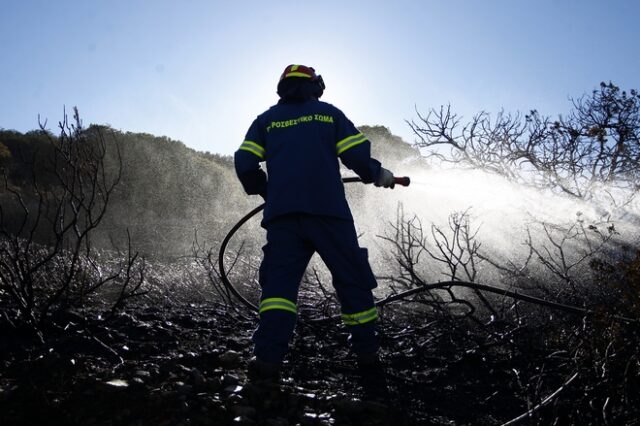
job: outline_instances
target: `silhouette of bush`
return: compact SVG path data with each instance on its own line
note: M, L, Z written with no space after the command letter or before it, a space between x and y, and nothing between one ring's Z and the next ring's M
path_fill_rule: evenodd
M5 171L0 212L0 295L9 299L10 306L15 309L15 321L28 326L43 340L53 312L71 307L82 307L96 291L112 285L118 289L112 309L121 307L125 300L137 294L144 280L144 265L128 245L128 252L115 267L107 267L98 260L92 244L92 236L101 223L121 175L121 166L109 173L105 164L107 150L106 135L98 133L92 137L83 131L77 109L74 109L74 122L69 124L66 114L60 125L60 136L54 137L42 127L42 136L48 140L47 150L26 149L32 156L31 177L23 179L21 173L11 175L19 180L19 187L10 180L11 171Z

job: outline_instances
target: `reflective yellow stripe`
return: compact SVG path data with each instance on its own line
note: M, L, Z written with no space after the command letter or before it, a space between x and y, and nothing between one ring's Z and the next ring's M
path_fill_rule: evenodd
M298 69L300 65L292 65L291 68L292 73L293 71L297 71L297 69Z
M339 155L346 151L347 150L353 147L363 143L367 141L366 137L363 137L362 139L354 141L351 143L343 147L338 150L337 155Z
M247 151L252 153L258 156L259 158L264 159L265 149L261 146L255 142L246 140L241 145L239 149Z
M297 310L296 304L286 299L282 298L268 298L261 301L259 309L259 314L267 311L276 309L290 312L296 314Z
M366 136L361 133L358 134L350 136L339 141L336 145L337 155L341 154L345 151L368 140L367 139Z
M367 323L376 320L378 317L377 313L377 309L378 308L374 307L370 309L362 312L351 314L342 314L342 318L343 322L347 325L358 325Z
M246 140L243 143L243 145L246 145L251 146L255 148L260 152L264 153L265 151L265 149L260 145L252 141Z
M290 72L285 75L286 78L291 77L301 77L310 78L312 77L308 74L300 72Z
M242 150L250 152L254 154L260 158L260 159L264 159L264 157L262 154L255 150L249 147L243 146L242 146L238 149L241 150Z

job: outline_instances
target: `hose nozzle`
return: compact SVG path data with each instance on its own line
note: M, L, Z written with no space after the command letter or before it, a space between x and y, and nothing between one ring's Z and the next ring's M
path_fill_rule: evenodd
M405 186L405 187L410 185L410 178L406 176L404 177L395 177L394 179L394 183L397 185Z

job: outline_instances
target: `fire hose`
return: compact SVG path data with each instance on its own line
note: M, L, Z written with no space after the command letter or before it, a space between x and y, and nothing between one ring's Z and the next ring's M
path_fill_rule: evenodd
M391 295L374 303L379 307L395 301L402 300L417 293L434 289L445 289L457 286L496 294L527 302L560 310L573 314L594 315L595 311L575 306L554 302L502 288L472 282L458 281L447 281L422 286L400 293ZM253 209L240 219L231 229L225 237L221 245L218 258L219 271L221 280L227 291L253 312L258 312L258 307L243 296L229 280L224 263L225 252L232 237L248 220L264 209L264 203ZM395 177L395 185L410 186L410 177ZM630 318L614 315L613 318L619 321L629 323L638 323L637 319ZM362 182L359 177L349 177L341 179L345 183Z
M227 276L224 264L224 258L226 249L229 242L235 233L250 219L259 212L263 210L266 205L263 203L252 210L243 217L233 226L224 239L220 248L218 260L220 277L223 284L227 290L248 308L256 312L258 311L258 307L243 296L230 281ZM410 177L394 177L395 184L403 186L409 186L410 182ZM361 182L360 177L348 177L342 179L343 183Z

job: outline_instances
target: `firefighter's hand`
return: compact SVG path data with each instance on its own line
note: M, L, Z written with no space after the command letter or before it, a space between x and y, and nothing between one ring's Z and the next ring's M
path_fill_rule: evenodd
M394 176L392 172L386 169L381 167L380 169L380 173L374 185L378 187L390 188L394 188L395 183Z

